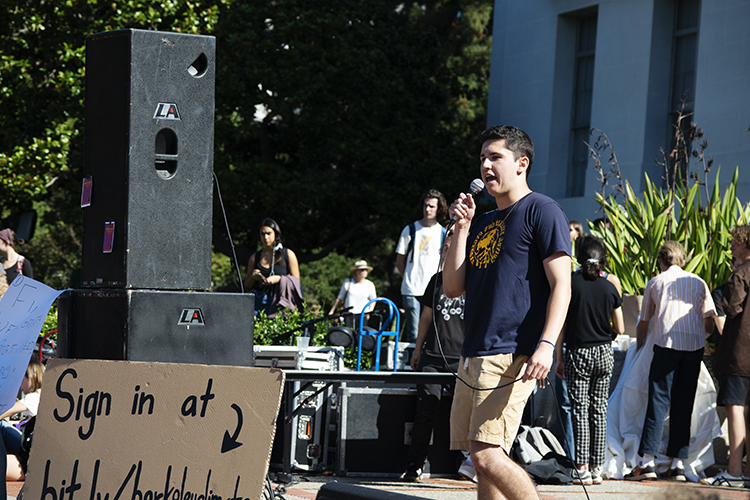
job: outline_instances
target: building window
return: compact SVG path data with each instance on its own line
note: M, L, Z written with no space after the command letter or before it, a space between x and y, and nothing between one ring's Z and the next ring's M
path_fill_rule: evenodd
M570 138L570 155L566 187L566 197L579 197L584 195L585 185L585 176L588 164L588 149L584 141L588 142L591 123L591 112L594 76L594 70L597 24L597 12L583 16L578 19L575 61L575 75L572 120Z
M671 92L669 116L670 126L670 135L669 139L670 151L674 150L675 144L674 129L679 111L683 108L683 114L690 114L694 111L698 40L701 0L676 0L675 9L673 35ZM681 127L687 143L688 151L681 151L680 156L683 178L686 180L690 143L690 139L687 135L693 116L681 121ZM688 154L687 158L684 157L684 152Z

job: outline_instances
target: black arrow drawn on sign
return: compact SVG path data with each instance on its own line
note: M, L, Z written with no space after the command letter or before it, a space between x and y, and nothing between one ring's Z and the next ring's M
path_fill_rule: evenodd
M227 430L224 435L221 449L221 453L225 453L241 446L243 443L236 441L239 435L243 424L243 417L241 409L238 405L232 403L231 407L237 412L238 419L238 423L236 428L232 436L230 436Z

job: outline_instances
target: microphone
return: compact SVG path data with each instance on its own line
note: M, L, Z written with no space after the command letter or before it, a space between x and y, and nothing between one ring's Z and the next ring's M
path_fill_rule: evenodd
M484 184L482 180L478 178L476 178L471 182L469 190L469 194L473 196L475 196L481 192L484 188Z
M477 178L471 182L468 195L469 193L473 197L480 193L484 188L484 184L482 180ZM456 222L457 216L455 213L451 220L451 225Z

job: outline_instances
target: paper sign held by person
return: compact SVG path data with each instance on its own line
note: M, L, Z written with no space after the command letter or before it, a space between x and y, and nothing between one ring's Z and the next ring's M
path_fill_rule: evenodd
M15 401L41 329L48 314L51 305L61 292L23 275L17 275L0 301L0 414L12 407Z

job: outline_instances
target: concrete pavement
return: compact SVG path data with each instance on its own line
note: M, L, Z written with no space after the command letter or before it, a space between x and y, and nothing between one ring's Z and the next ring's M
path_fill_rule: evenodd
M670 498L677 499L689 497L693 500L700 498L711 500L750 499L750 489L728 488L716 488L693 483L676 483L668 481L647 481L637 482L617 480L606 480L600 485L586 486L588 497L580 485L540 485L538 489L543 500L581 499L602 500L657 500L659 493L664 493L667 488L676 488L675 494ZM333 481L360 486L386 492L393 492L427 499L442 500L476 500L476 484L463 480L439 478L428 478L419 483L407 483L391 479L309 476L294 475L294 481L286 486L274 483L274 487L282 486L286 491L282 494L286 500L315 500L318 491L323 484Z
M540 485L538 489L543 500L658 500L658 494L669 488L676 488L672 500L688 497L692 500L750 500L750 489L709 487L694 483L677 483L666 481L648 481L636 482L617 480L606 480L600 485L586 486L586 493L580 485ZM272 483L286 500L314 500L320 488L326 483L336 481L341 483L359 486L385 492L392 492L431 500L476 500L476 485L466 480L439 478L427 478L419 483L408 483L392 479L345 477L331 477L295 474L290 484ZM8 487L8 500L15 500L22 483L9 482Z

